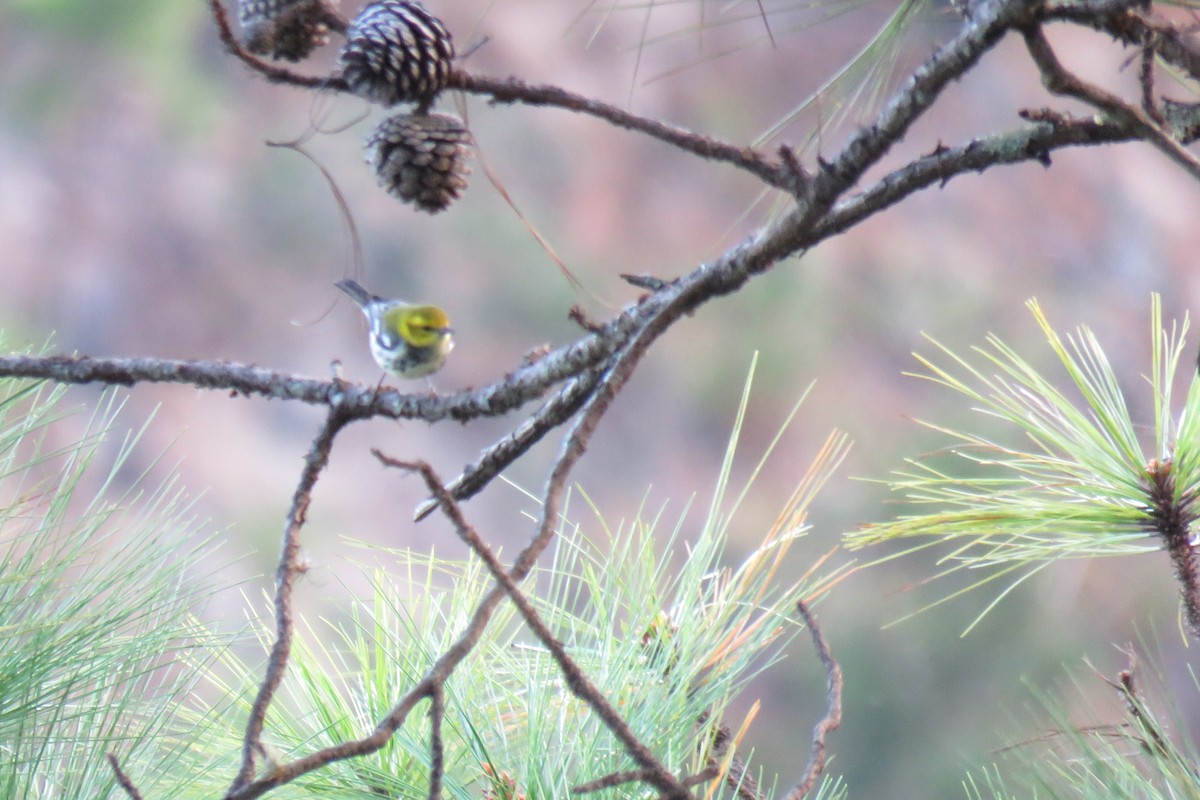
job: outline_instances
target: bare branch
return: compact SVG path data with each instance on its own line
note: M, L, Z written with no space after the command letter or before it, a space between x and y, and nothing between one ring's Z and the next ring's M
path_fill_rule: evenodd
M1041 72L1043 83L1049 91L1078 99L1134 127L1138 134L1182 167L1194 177L1200 180L1200 160L1172 138L1171 134L1139 107L1128 103L1111 93L1085 82L1065 69L1054 53L1040 27L1030 27L1025 32L1025 41L1031 56Z
M1011 29L1031 20L1036 10L1035 4L1018 0L984 0L972 6L972 20L949 42L918 68L883 110L872 125L861 128L849 141L832 163L827 163L809 184L810 215L823 212L838 196L847 190L898 141L902 139L912 124L932 106L945 88L964 74Z
M619 107L581 96L552 85L533 85L514 77L503 79L474 75L456 69L449 78L447 86L469 93L489 96L494 104L520 103L533 106L551 106L589 115L606 121L618 127L640 132L704 159L728 163L752 174L769 185L791 191L794 184L794 173L749 147L740 147L655 120L634 114Z
M264 678L252 706L243 740L242 764L229 790L230 795L245 786L253 779L266 715L275 693L283 679L290 654L294 630L292 600L295 579L302 571L299 533L305 522L312 491L320 474L327 465L336 434L354 418L335 406L328 414L305 459L305 464L288 513L276 578L275 610L276 622L275 641L272 648Z
M651 774L648 770L629 770L611 773L594 780L572 788L572 794L588 794L634 782L648 782ZM680 783L687 788L712 780L718 776L720 771L718 766L714 763L694 775L684 778ZM757 800L757 796L752 794L745 795L739 787L738 794L746 800ZM727 778L731 785L737 785L732 772Z
M649 782L651 775L650 771L642 769L615 772L572 788L572 794L588 794L634 782ZM687 788L712 780L720 773L717 765L710 765L700 772L684 779L680 783Z
M728 751L731 733L727 726L721 724L715 732L712 751L706 759L706 766L699 772L679 781L685 787L690 787L713 780L722 774L720 761ZM724 781L741 800L762 800L755 782L747 772L745 763L735 755L730 761ZM572 794L586 794L634 782L648 782L650 773L645 769L614 772L572 788ZM708 717L707 711L698 721L702 726Z
M826 736L841 724L842 710L843 676L840 666L834 658L821 630L807 605L802 600L797 602L797 609L810 631L816 651L827 672L827 714L815 725L809 760L803 777L797 786L786 796L785 800L801 800L811 792L824 770L826 762Z
M1165 62L1184 71L1194 78L1200 77L1200 51L1181 25L1149 16L1135 4L1121 0L1072 0L1068 2L1057 2L1050 4L1044 16L1047 21L1064 21L1087 26L1111 35L1128 46L1149 48Z
M342 380L322 381L230 362L142 358L99 358L61 355L42 357L22 355L0 356L0 376L47 379L62 383L84 384L95 382L129 387L139 382L187 384L202 389L227 391L234 395L258 396L336 407L359 417L379 416L402 419L419 419L432 422L447 418L463 421L481 417L502 415L544 395L550 386L589 370L609 356L619 342L638 325L643 309L634 305L608 323L600 334L590 335L511 372L501 380L482 388L440 395L402 393L392 388L350 384Z
M397 462L374 449L374 454L382 463L420 473L442 511L454 526L458 534L484 563L493 577L516 607L530 630L546 648L558 666L572 694L587 703L625 748L627 752L646 772L645 781L672 797L691 797L688 792L637 737L623 718L591 681L545 624L532 604L486 543L466 520L454 499L446 492L440 479L426 462Z
M553 429L564 423L574 415L594 389L602 372L598 370L592 370L571 380L531 418L484 451L475 463L467 466L461 474L446 485L446 489L456 501L462 501L475 495ZM437 501L431 498L419 505L414 513L414 520L419 521L425 518L437 508Z
M651 773L643 768L636 770L629 770L610 773L587 783L581 784L572 788L572 794L587 794L635 782L645 782L650 779ZM689 785L685 780L684 785Z
M383 747L420 701L431 696L435 688L444 680L445 675L435 679L428 676L408 691L370 735L321 750L286 764L278 765L267 775L226 794L225 800L248 800L259 797L274 788L287 783L302 775L334 762L364 755L375 752Z
M445 713L444 702L444 695L441 685L433 686L430 695L430 706L429 713L431 729L430 738L430 777L428 793L429 800L438 800L441 796L442 784L444 769L444 745L442 737L442 728Z
M981 138L956 147L938 149L886 175L870 187L835 206L828 215L813 227L810 245L846 230L872 215L892 206L916 192L935 185L942 186L955 177L969 173L979 173L990 167L1032 161L1049 165L1050 153L1058 149L1076 146L1092 146L1137 140L1136 135L1128 126L1109 121L1092 118L1077 120L1056 112L1041 111L1022 113L1035 124L1022 129Z
M132 800L143 800L142 796L132 781L125 773L121 767L117 755L112 752L108 752L107 758L120 786Z

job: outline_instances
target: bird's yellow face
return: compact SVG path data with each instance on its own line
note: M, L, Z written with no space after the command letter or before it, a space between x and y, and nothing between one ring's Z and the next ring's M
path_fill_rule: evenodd
M434 306L406 306L394 309L389 314L388 325L398 332L401 338L411 346L421 348L433 347L451 334L450 322L448 316L441 308Z

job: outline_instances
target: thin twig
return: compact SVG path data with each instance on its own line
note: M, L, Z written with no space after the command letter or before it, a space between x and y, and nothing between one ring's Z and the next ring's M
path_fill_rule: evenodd
M514 77L504 79L470 74L461 70L454 70L449 77L448 87L469 93L489 96L495 104L520 103L533 106L551 106L589 115L606 121L618 127L640 132L704 159L725 162L751 173L766 183L777 188L790 189L794 181L790 171L751 148L731 144L630 112L620 107L582 96L553 85L533 85Z
M786 796L785 800L801 800L809 795L823 772L826 762L826 736L840 725L842 712L843 675L839 664L834 658L821 630L807 605L802 600L797 602L797 609L809 629L817 653L827 672L827 713L814 727L809 760L803 777L796 787Z
M337 761L363 756L377 751L387 744L391 737L419 702L431 696L435 688L444 681L445 676L434 677L426 676L404 695L370 735L326 748L291 762L278 765L268 774L236 790L232 790L226 795L225 800L249 800L260 797L272 789L290 782L300 776Z
M252 800L307 773L334 762L373 753L384 747L420 701L429 697L441 687L461 662L476 646L498 606L507 595L506 589L498 584L479 602L461 635L437 660L422 679L398 700L396 704L369 735L322 749L288 763L276 765L270 773L227 794L225 800ZM567 475L586 445L590 432L581 430L578 422L552 472L543 506L543 514L532 539L518 555L508 574L515 584L525 579L552 539L562 488ZM597 417L585 411L581 419L590 421L592 431ZM611 400L610 396L602 406L590 406L603 410ZM685 792L672 797L691 797Z
M1200 160L1181 145L1156 121L1135 105L1130 104L1113 94L1090 84L1066 70L1058 59L1040 27L1028 27L1023 33L1027 49L1042 75L1043 83L1050 92L1076 98L1133 127L1143 139L1157 148L1196 178L1200 180Z
M643 769L627 770L610 773L594 780L572 787L572 794L587 794L635 782L647 782L650 777L650 771ZM685 786L690 784L684 781Z
M721 774L721 767L718 761L727 752L730 736L730 730L722 724L716 733L713 750L706 760L706 766L696 774L684 778L679 782L687 788L713 780ZM586 794L635 782L647 782L650 773L645 769L617 771L572 788L572 794ZM725 776L725 782L741 800L762 800L754 780L748 773L744 762L735 756L730 762L728 771ZM701 717L700 724L704 722L708 717L707 712Z
M229 791L230 795L248 784L254 777L267 711L284 676L291 650L294 631L292 600L295 579L303 570L300 557L300 530L304 525L314 486L328 462L336 434L354 418L335 405L329 412L305 459L305 463L287 517L276 575L276 591L274 600L276 623L275 638L264 677L251 708L243 740L242 763Z
M792 175L749 147L740 147L638 115L615 106L569 92L556 86L530 84L515 78L501 79L472 75L462 70L453 70L446 87L470 93L488 95L494 103L522 103L535 106L555 106L600 118L618 127L640 132L705 159L726 162L745 170L771 185L786 189L792 185ZM305 76L266 62L246 50L236 38L220 0L209 0L220 39L229 52L270 82L298 87L343 92L349 91L349 86L341 76Z
M1046 21L1058 20L1087 26L1110 35L1127 46L1152 48L1158 58L1196 78L1200 77L1200 53L1185 26L1152 17L1132 7L1128 0L1071 0L1067 2L1052 2L1043 14Z
M627 770L612 773L572 788L572 794L587 794L635 782L648 782L650 774L648 770ZM679 781L683 786L690 787L710 781L718 776L720 771L718 765L711 764L702 770Z
M619 712L612 706L546 625L532 604L490 548L467 521L458 505L445 489L440 479L427 463L397 461L373 449L378 460L387 465L417 472L422 476L442 511L454 526L458 534L484 563L493 578L504 590L521 615L526 625L547 650L558 666L572 694L587 703L625 748L626 752L646 771L645 781L674 797L689 797L688 792L637 737Z
M143 800L142 796L132 781L126 774L121 767L117 755L110 751L107 755L107 759L119 784L129 797L133 800Z
M1161 127L1165 125L1165 120L1155 101L1154 80L1154 74L1155 54L1153 48L1150 44L1145 44L1142 49L1140 56L1139 82L1141 91L1141 107L1145 114Z

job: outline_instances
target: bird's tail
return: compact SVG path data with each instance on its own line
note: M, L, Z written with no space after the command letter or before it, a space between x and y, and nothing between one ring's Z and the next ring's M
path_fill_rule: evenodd
M336 283L335 286L340 289L353 299L355 303L364 308L372 302L379 299L365 290L362 286L352 279L344 279Z

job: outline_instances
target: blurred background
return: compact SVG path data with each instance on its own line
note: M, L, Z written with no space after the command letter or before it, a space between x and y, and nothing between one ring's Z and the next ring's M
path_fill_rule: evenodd
M232 360L324 379L337 358L347 379L375 383L361 315L332 285L351 274L376 293L441 304L451 313L458 347L434 385L445 392L495 382L537 346L565 344L579 335L566 313L576 303L600 320L638 295L618 273L674 277L729 248L771 215L775 201L743 174L579 115L444 96L439 110L464 110L479 147L466 197L437 217L418 213L383 194L363 160L362 138L383 116L359 101L268 85L221 50L204 2L8 0L0 8L0 326L10 349L51 341L55 352ZM1166 319L1185 315L1199 296L1200 188L1147 145L1060 151L1049 169L1033 164L989 170L922 193L704 308L661 340L606 419L574 478L614 527L645 505L675 519L693 496L706 508L753 353L760 361L733 482L744 481L800 394L816 381L802 411L753 487L735 529L754 548L830 429L848 430L856 446L813 509L812 533L794 557L796 573L838 544L841 532L896 513L876 479L942 442L911 419L971 420L958 398L908 376L923 332L962 348L994 331L1035 360L1050 360L1023 302L1035 295L1059 330L1092 326L1131 396L1135 418L1149 423L1149 293L1162 292ZM902 558L847 578L817 610L847 679L844 726L832 738L831 772L844 775L854 796L957 796L965 768L993 761L998 748L1036 729L1028 684L1049 688L1089 660L1107 677L1127 664L1118 647L1155 628L1169 678L1183 686L1191 662L1177 631L1177 591L1166 555L1058 564L1024 585L964 639L959 634L993 597L977 592L892 627L883 627L956 588L916 585L936 571L932 555ZM865 95L849 105L835 90L794 114L874 36L896 4L859 2L816 9L786 2L758 3L597 4L548 0L430 3L464 49L488 37L462 66L475 72L557 85L735 143L796 144L806 164L833 152L874 109ZM154 414L133 470L178 471L233 566L206 617L220 625L270 588L283 521L320 409L148 384L127 393L130 427ZM367 448L429 460L447 479L533 410L467 425L371 422L348 430L318 486L303 537L312 568L300 591L304 609L336 618L377 556L357 542L407 546L455 558L464 552L442 520L410 521L423 496L418 480L381 469ZM1045 96L1019 42L1002 42L888 157L892 167L942 144L1019 127L1018 109L1073 106ZM787 784L797 779L824 699L824 675L808 647L798 645L788 660L753 685L744 702L767 701L747 739L757 763ZM528 536L530 500L500 482L465 506L482 533L511 555ZM1067 65L1135 97L1135 71L1104 37L1057 31ZM869 78L868 89L888 90L956 29L951 12L930 8L899 43L894 75ZM361 238L361 265L325 178L299 154L264 144L300 138L341 187ZM505 475L536 493L560 441L554 435ZM484 173L484 164L586 288L577 293ZM1096 677L1097 709L1072 708L1080 723L1120 721L1120 711ZM337 39L297 71L327 73L336 57ZM71 396L86 406L100 391L86 386Z

